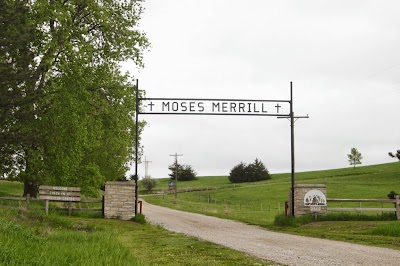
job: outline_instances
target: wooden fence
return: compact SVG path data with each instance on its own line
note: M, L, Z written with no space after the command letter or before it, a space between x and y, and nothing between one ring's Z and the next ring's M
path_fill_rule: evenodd
M34 198L30 197L29 193L28 195L27 193L26 197L10 197L4 196L0 197L0 200L4 200L17 201L24 205L27 210L31 209L30 208L30 203L33 202L46 202L46 199ZM78 203L87 203L85 204L94 203L102 203L102 207L101 209L97 208L89 208L73 207L69 206L65 208L57 208L60 209L74 211L100 211L104 214L104 200L90 199L83 200L81 199Z
M353 202L360 203L360 207L328 207L328 211L356 211L360 212L369 211L395 212L396 212L397 216L397 220L400 220L400 201L399 196L396 196L396 199L346 199L328 198L327 201L330 202ZM361 207L361 203L393 203L395 207L391 208L369 208Z

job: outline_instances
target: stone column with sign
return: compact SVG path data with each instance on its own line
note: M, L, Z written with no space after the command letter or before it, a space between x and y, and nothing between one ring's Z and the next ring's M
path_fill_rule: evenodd
M108 181L105 186L104 212L105 218L115 218L123 220L129 220L135 216L135 182L127 181Z
M326 185L320 184L299 184L294 186L294 211L295 216L299 216L307 214L325 214L327 211L326 188ZM291 202L292 202L291 197L292 193L289 190L289 199L288 203L289 203L288 213L291 213L291 207L292 209Z

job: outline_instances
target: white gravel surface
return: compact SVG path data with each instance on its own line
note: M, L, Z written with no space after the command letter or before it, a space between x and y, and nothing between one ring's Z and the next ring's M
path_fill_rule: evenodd
M153 224L160 225L168 230L196 237L208 241L223 245L230 248L245 252L254 256L279 263L290 265L375 265L373 266L383 265L387 266L392 265L400 266L400 251L382 248L359 245L336 241L291 235L269 231L256 226L247 225L243 223L233 221L199 214L183 212L163 207L152 205L143 201L143 213L146 217L147 221Z

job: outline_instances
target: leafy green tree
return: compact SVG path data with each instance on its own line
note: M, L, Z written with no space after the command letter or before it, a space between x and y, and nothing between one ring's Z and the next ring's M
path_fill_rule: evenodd
M142 66L142 54L149 44L144 33L140 32L137 26L142 12L141 1L85 0L53 0L49 1L1 0L0 6L0 60L5 63L0 65L0 86L2 96L0 102L0 168L2 176L13 177L25 182L25 193L35 194L35 189L39 184L66 185L79 185L85 194L94 194L99 186L106 180L113 180L124 174L133 155L135 97L134 88L129 76L120 74L119 62L131 59L137 66ZM141 122L139 134L145 123Z
M167 168L172 172L169 175L172 180L175 180L175 176L176 170L177 169L178 169L178 173L177 177L178 181L190 181L195 180L197 179L197 175L195 171L192 166L188 165L183 165L177 164L177 168L176 169L176 165L174 163Z
M230 182L234 183L245 182L253 182L271 179L271 176L268 171L264 164L259 160L256 158L254 162L248 165L242 162L234 167L231 171L229 177Z
M354 169L355 168L357 164L361 164L361 160L363 159L362 155L356 148L352 148L351 151L351 153L347 155L350 165L354 165Z
M25 165L24 159L25 155L24 151L22 147L34 143L37 139L36 135L37 131L26 126L27 122L39 114L39 107L33 108L36 99L41 96L41 92L33 90L33 80L34 70L31 66L35 66L35 54L30 47L36 43L39 37L34 24L31 19L31 10L26 0L1 0L0 6L0 96L0 170L3 177L15 177L18 173Z

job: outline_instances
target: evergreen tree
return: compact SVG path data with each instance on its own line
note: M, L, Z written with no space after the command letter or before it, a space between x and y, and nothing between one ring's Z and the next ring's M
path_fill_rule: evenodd
M175 177L176 169L178 170L178 174L177 177L178 181L190 181L195 180L197 179L197 175L195 171L192 166L188 165L180 165L178 162L177 167L176 167L175 163L171 165L167 168L172 172L169 175L171 179L171 180L175 180Z
M261 161L256 158L254 162L254 163L248 165L247 167L248 181L252 182L270 179L271 177L268 171L265 166Z
M228 178L231 183L234 183L247 182L246 177L247 177L246 170L246 163L245 165L242 161L241 163L235 166L231 169L230 174Z
M271 179L271 177L267 169L263 163L259 160L256 158L254 162L248 165L242 162L234 167L231 171L229 177L230 182L234 183L245 182L253 182Z

